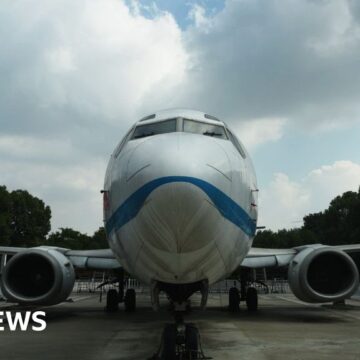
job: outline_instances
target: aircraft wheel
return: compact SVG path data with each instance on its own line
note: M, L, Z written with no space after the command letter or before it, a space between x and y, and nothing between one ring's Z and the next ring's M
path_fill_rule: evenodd
M249 311L256 311L258 308L258 298L257 291L254 287L250 287L247 289L246 296L246 301L247 307Z
M190 355L189 359L198 359L199 336L199 333L197 328L192 324L187 324L186 327L185 344L187 353Z
M167 324L164 329L163 332L163 340L161 358L163 360L175 360L176 358L176 325L172 324Z
M130 312L134 312L136 308L136 294L134 289L127 289L124 300L125 310L125 311Z
M229 291L229 309L231 312L235 312L239 310L240 297L238 288L232 287Z
M116 312L118 309L118 293L115 289L111 289L107 291L106 307L106 311L111 312Z

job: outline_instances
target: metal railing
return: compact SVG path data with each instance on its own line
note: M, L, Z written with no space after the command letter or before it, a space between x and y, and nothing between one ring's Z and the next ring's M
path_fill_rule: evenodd
M100 287L99 286L108 280L108 276L106 272L94 272L91 277L78 278L75 283L74 291L79 293L84 292L94 293L97 292L106 292L110 289L118 287L116 284L107 284ZM259 294L274 293L291 293L287 280L279 279L275 278L275 279L264 281L255 281L250 284L258 290ZM240 283L238 280L226 279L213 284L209 289L209 293L228 293L231 287L236 287L240 290ZM125 284L124 285L125 289L132 288L141 293L145 293L149 292L149 287L136 279L130 278L124 280Z

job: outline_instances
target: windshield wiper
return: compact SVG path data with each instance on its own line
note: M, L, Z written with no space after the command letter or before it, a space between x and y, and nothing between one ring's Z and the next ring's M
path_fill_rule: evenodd
M207 131L203 133L203 135L212 136L223 136L223 134L221 133L211 132Z
M151 133L144 133L134 136L135 139L141 138L154 135L154 132L149 132Z

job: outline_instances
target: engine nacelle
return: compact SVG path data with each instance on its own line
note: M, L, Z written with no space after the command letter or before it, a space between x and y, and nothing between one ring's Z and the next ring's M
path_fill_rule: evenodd
M328 247L322 246L317 248L311 247L305 249L295 256L289 265L288 276L289 285L294 294L302 301L313 303L330 302L340 301L350 297L357 289L359 285L359 273L356 265L349 255L342 251Z
M75 280L75 274L73 266L69 260L61 253L53 249L41 248L34 248L15 254L9 261L3 270L1 288L4 295L8 301L19 303L32 304L53 305L64 301L72 291Z

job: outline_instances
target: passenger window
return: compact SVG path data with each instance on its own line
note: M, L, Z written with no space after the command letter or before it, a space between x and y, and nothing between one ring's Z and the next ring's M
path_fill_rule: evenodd
M131 140L160 134L167 133L176 132L176 124L177 120L175 119L170 119L172 120L168 120L149 124L140 125L135 128L135 130L132 135Z
M185 119L183 121L183 131L186 132L200 134L204 135L218 138L223 139L227 139L227 136L224 127L196 121Z
M230 139L230 140L233 144L235 147L239 152L244 159L246 158L246 156L245 152L242 147L240 143L237 139L232 133L229 129L227 129Z

